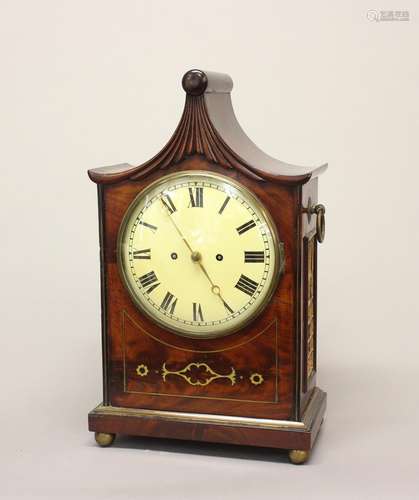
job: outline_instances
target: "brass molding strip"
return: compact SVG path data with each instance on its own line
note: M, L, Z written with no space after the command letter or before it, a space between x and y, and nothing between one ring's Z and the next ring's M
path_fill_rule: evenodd
M282 429L291 428L295 429L306 430L304 423L298 421L278 420L259 418L244 417L208 414L203 414L180 412L146 409L138 409L98 405L90 414L104 415L125 416L130 417L145 418L149 417L158 418L169 421L232 426L250 427L268 429Z

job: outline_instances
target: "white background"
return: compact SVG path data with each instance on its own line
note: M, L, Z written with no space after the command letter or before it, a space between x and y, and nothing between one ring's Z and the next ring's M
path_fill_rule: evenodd
M380 3L323 1L312 2L223 0L201 1L0 0L1 247L0 418L0 498L252 499L261 498L419 498L418 461L418 271L419 71L417 55L419 36L417 3L405 0ZM184 72L194 67L230 73L236 85L232 95L237 117L250 137L268 153L290 163L310 165L328 161L331 167L320 180L320 201L327 206L327 237L319 252L319 385L329 393L328 415L310 462L302 467L291 466L279 452L161 441L122 439L110 449L99 449L87 429L87 414L101 399L99 271L96 188L85 175L88 168L123 162L139 164L153 156L168 140L180 117L185 97L179 82ZM410 22L376 22L367 20L367 10L410 10Z

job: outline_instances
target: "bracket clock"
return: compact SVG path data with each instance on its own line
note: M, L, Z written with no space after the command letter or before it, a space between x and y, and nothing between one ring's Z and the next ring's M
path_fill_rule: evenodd
M322 422L326 405L326 394L316 386L316 273L317 243L324 239L324 206L317 203L318 178L327 165L311 168L299 167L276 160L260 151L247 137L236 120L231 103L232 80L228 75L191 69L183 76L182 85L186 93L185 107L179 124L170 140L156 156L140 166L124 164L88 170L89 178L98 185L102 306L103 402L89 413L89 430L94 431L98 445L111 445L116 434L124 434L281 448L288 450L291 463L302 463L307 460Z

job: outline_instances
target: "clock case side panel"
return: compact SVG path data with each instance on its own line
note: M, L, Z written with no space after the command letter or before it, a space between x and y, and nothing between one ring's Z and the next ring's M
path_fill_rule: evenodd
M316 205L318 201L318 179L315 178L301 187L301 213L300 254L300 265L299 294L300 298L298 335L299 341L299 389L300 411L303 413L309 402L316 385L317 365L317 248L318 244L316 238L316 216L312 215L309 219L304 209L310 205ZM310 336L310 316L312 320L312 326L313 330ZM311 361L314 365L310 368Z
M134 305L125 289L117 271L116 256L117 231L125 211L138 192L163 175L163 171L155 172L143 179L136 181L128 181L104 186L105 244L104 254L106 283L104 288L107 294L105 301L108 305L106 325L107 337L104 342L107 352L106 364L108 371L105 383L109 388L108 400L113 406L213 413L265 418L295 419L299 412L296 374L297 370L296 337L297 313L297 268L298 256L299 186L284 186L264 181L255 181L236 171L212 164L198 156L193 156L171 167L170 173L187 170L205 170L232 178L254 192L271 213L280 231L280 240L286 240L286 271L280 281L278 290L271 304L242 332L218 339L198 341L179 337L152 324ZM278 373L278 399L273 395L271 401L253 402L210 396L216 384L208 386L208 394L191 395L192 387L178 385L178 394L164 395L152 393L132 393L124 391L130 381L123 369L122 360L124 349L121 343L121 330L124 326L122 316L126 312L141 329L161 338L168 344L177 344L187 349L196 349L197 343L209 352L227 346L237 337L247 339L261 330L261 326L276 317L279 325L278 368L271 368ZM203 361L211 360L211 353L200 356ZM226 361L224 354L212 359ZM261 346L257 353L262 354L267 349ZM176 351L165 348L170 356ZM138 378L138 382L142 384L147 380ZM133 336L129 342L138 343ZM283 204L278 200L287 200ZM263 365L263 356L259 360Z
M101 336L102 358L103 405L108 406L109 404L108 358L109 360L108 351L108 335L107 300L107 286L105 248L105 236L106 232L105 227L105 203L104 188L101 184L97 186L98 204L99 240L100 264L100 279L101 301Z

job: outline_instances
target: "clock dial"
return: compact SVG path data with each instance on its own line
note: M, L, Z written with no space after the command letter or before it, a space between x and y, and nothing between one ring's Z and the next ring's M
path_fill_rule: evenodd
M151 318L165 328L185 336L207 338L222 336L238 330L255 317L263 308L271 296L283 265L282 246L279 242L271 219L259 201L244 187L224 176L198 171L172 174L152 184L138 195L129 208L121 225L118 242L118 258L120 271L124 282L135 304Z

